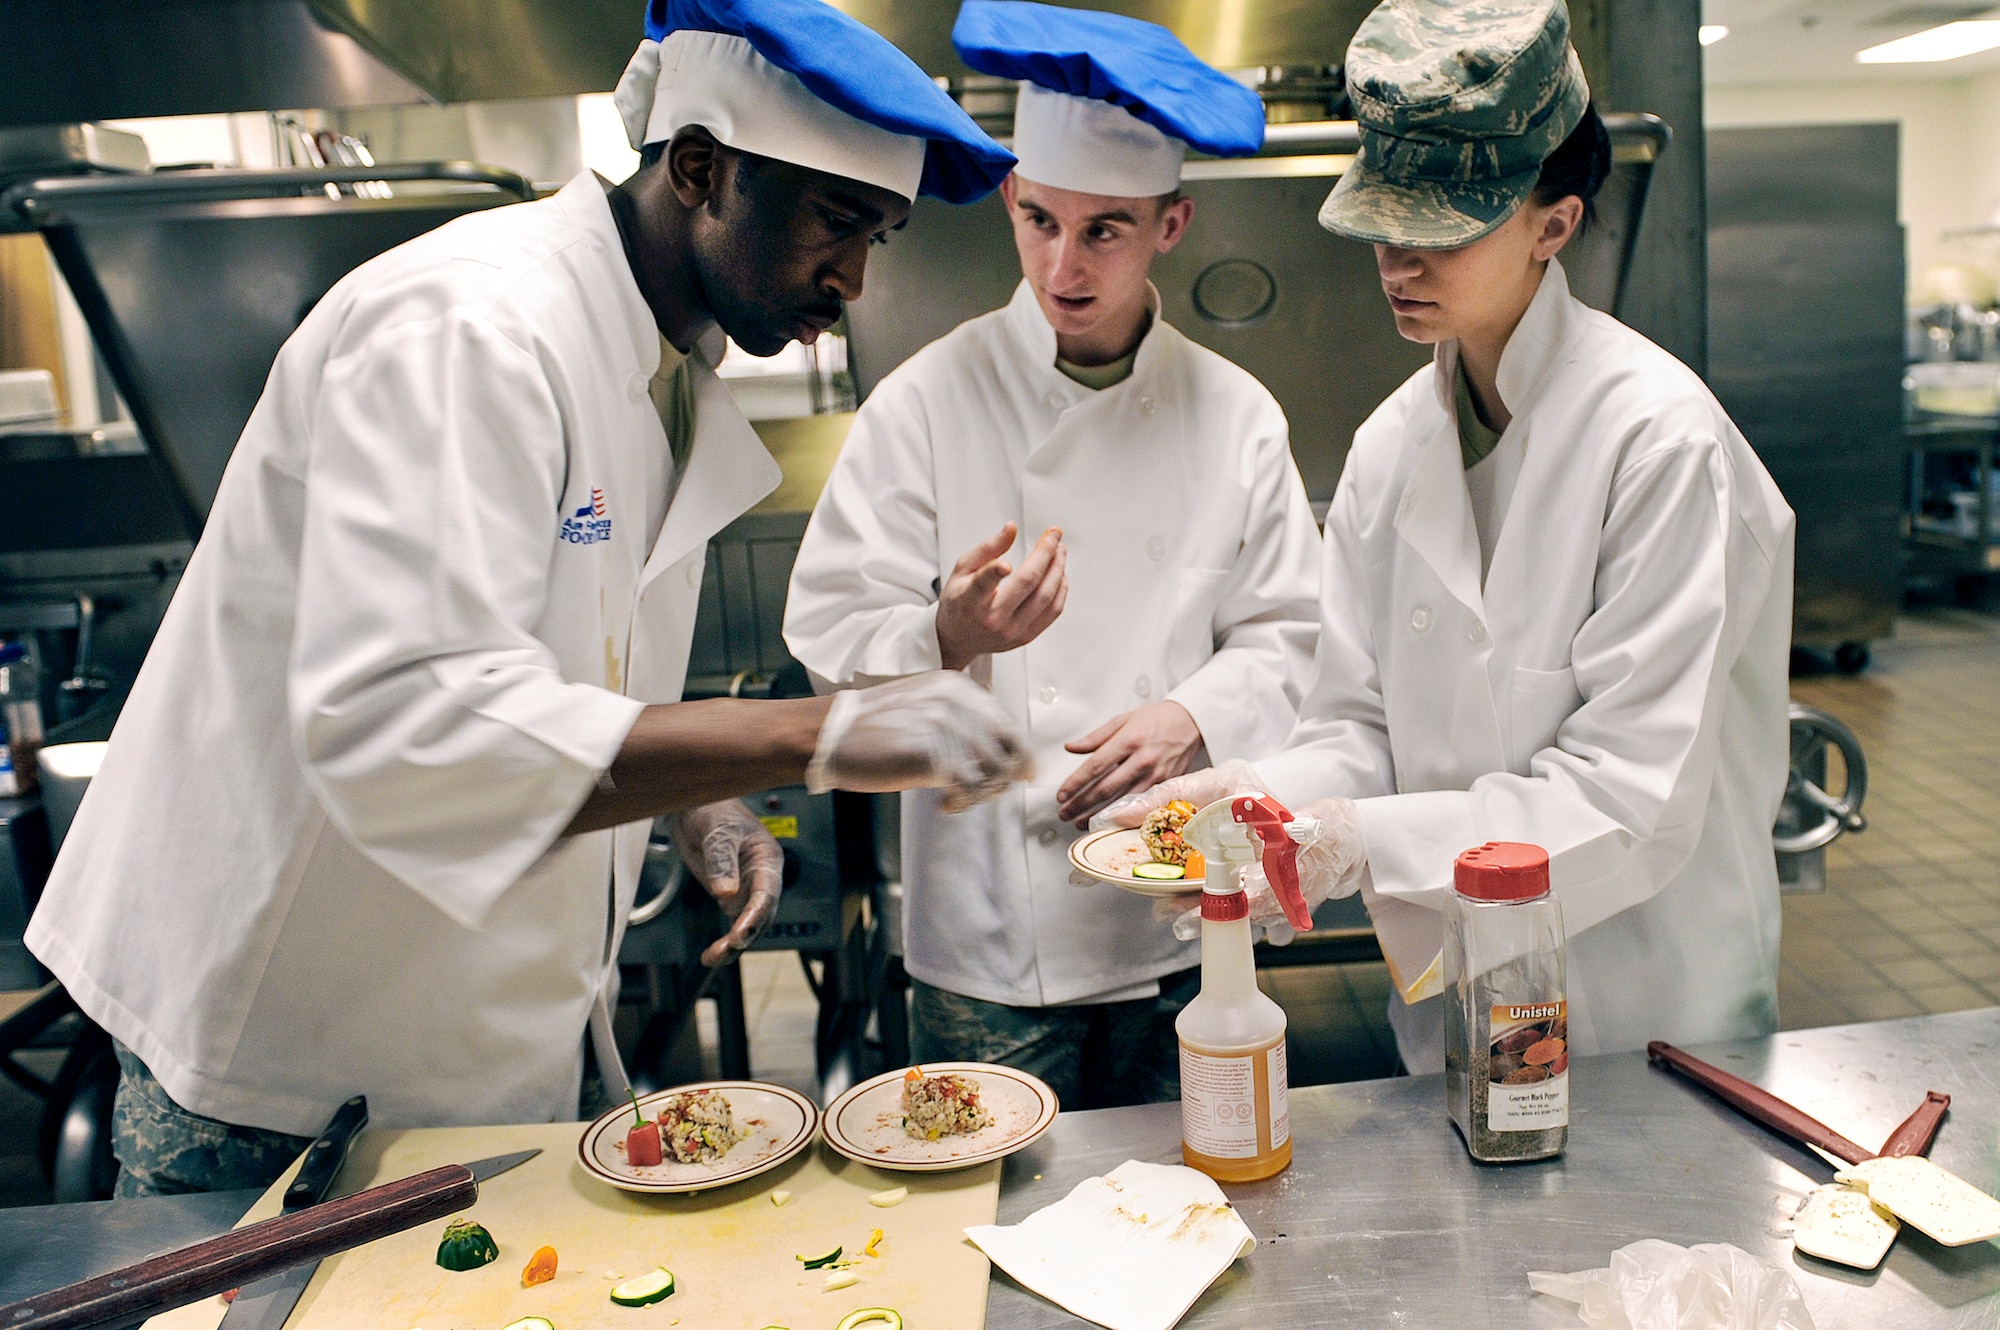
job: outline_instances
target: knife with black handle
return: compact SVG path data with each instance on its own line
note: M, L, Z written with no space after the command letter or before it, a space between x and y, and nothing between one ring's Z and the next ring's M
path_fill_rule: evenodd
M293 1215L326 1199L356 1137L368 1122L367 1097L358 1095L344 1102L321 1134L308 1149L293 1180L282 1197L282 1215ZM318 1267L319 1261L311 1261L239 1289L217 1330L280 1330Z

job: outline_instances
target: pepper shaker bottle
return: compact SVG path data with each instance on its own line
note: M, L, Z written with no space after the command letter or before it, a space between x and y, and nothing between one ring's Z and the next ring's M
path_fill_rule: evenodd
M1462 853L1454 866L1454 890L1447 910L1443 970L1446 1029L1446 1087L1450 1114L1473 1158L1484 1163L1552 1158L1565 1148L1568 1122L1568 1015L1565 982L1565 942L1560 907L1549 892L1549 857L1539 846L1495 841Z

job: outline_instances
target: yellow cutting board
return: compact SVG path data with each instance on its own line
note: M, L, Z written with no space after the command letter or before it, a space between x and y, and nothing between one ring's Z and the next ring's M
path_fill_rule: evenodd
M497 1330L521 1316L546 1316L558 1330L651 1330L683 1324L691 1330L832 1330L844 1315L862 1307L887 1306L902 1312L909 1330L982 1330L990 1266L961 1230L996 1218L1000 1164L941 1174L892 1173L845 1161L819 1142L782 1167L741 1183L694 1196L635 1195L598 1183L581 1169L575 1154L581 1123L367 1132L359 1138L337 1184L340 1195L444 1165L541 1146L544 1154L487 1182L469 1215L488 1227L499 1248L499 1260L473 1272L448 1272L434 1262L443 1219L329 1258L322 1264L288 1324L288 1330ZM652 1307L624 1308L608 1300L613 1285L663 1264L677 1275L677 1293ZM823 1251L837 1244L858 1259L858 1285L827 1293L823 1271L804 1272L795 1255ZM215 1330L225 1307L213 1298L150 1320L150 1330ZM558 1277L534 1288L523 1288L519 1277L534 1250L545 1243L559 1252ZM245 1216L246 1223L276 1215L290 1169ZM891 1209L871 1206L868 1195L907 1186L909 1198ZM876 1259L859 1255L876 1227L885 1232ZM781 1188L793 1193L788 1205L773 1206L770 1193Z

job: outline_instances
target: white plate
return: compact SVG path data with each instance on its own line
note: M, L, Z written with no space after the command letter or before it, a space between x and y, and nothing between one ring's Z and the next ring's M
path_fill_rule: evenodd
M901 1102L905 1068L885 1073L851 1087L827 1109L823 1122L825 1139L835 1151L853 1160L884 1169L910 1171L948 1171L1000 1159L1029 1145L1047 1130L1058 1113L1057 1095L1046 1083L1027 1073L994 1064L963 1062L924 1063L922 1068L927 1074L954 1073L975 1081L993 1122L976 1132L926 1142L909 1137L902 1126Z
M625 1162L623 1145L635 1119L629 1103L598 1118L582 1133L577 1150L581 1164L593 1176L623 1190L648 1193L694 1193L729 1184L769 1171L795 1156L812 1141L821 1116L816 1106L805 1096L782 1086L744 1081L721 1081L679 1086L639 1098L643 1111L675 1094L705 1089L725 1096L738 1126L750 1126L753 1132L716 1161L688 1165L669 1159L657 1166L632 1166Z
M1138 828L1105 830L1087 835L1071 842L1068 855L1074 868L1095 879L1147 897L1166 897L1201 891L1204 877L1163 880L1134 877L1133 866L1153 859Z

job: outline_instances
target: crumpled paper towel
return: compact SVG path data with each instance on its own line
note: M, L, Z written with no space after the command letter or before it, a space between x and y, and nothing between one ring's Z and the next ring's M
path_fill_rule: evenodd
M1815 1330L1797 1286L1788 1272L1731 1244L1700 1244L1686 1248L1654 1238L1636 1242L1613 1252L1610 1267L1568 1274L1529 1271L1528 1279L1533 1289L1577 1304L1582 1324L1603 1330Z
M1170 1330L1209 1285L1236 1260L1252 1252L1257 1241L1212 1179L1188 1167L1128 1161L1106 1176L1086 1179L1062 1200L1033 1213L1017 1225L968 1227L965 1235L1013 1279L1074 1314L1113 1330Z

